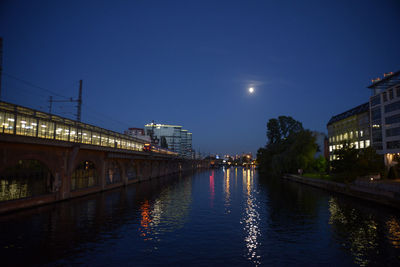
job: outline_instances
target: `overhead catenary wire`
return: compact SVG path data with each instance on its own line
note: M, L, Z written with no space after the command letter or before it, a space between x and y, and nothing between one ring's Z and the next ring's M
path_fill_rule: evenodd
M86 117L90 117L94 119L97 123L100 122L105 126L111 124L115 127L120 129L122 125L124 128L128 128L132 125L117 120L104 113L100 112L94 108L82 103L82 106L91 111L87 114L85 114ZM70 100L71 98L58 93L33 83L24 79L19 78L14 75L9 73L3 72L6 76L12 79L20 82L26 85L31 87L53 95L62 98L66 100ZM48 102L47 96L28 89L24 89L13 86L7 86L7 88L11 88L19 90L19 92L15 91L14 93L21 95L21 91L25 91L26 94L33 95L37 97L39 96L43 98L42 101ZM66 114L74 115L73 112L66 111L62 112L63 111L59 111L54 113L59 114L68 115ZM47 112L43 106L38 110L43 110ZM21 100L19 99L12 98L19 102ZM62 109L62 107L58 107L57 110ZM88 123L92 123L89 120Z
M59 97L67 99L70 99L70 97L65 97L67 96L62 95L50 90L34 84L34 83L27 81L23 79L17 77L13 75L3 71L3 74L15 80L20 81L20 82L32 87L45 91Z

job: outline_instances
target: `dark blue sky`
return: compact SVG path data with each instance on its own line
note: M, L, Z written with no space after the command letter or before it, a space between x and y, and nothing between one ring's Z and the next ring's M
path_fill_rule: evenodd
M302 122L306 128L326 132L326 124L331 116L368 101L370 79L380 76L385 72L400 70L400 1L351 0L337 1L95 1L4 1L0 2L0 34L4 39L3 69L6 73L68 97L77 97L79 79L83 79L83 121L118 131L131 127L141 127L151 121L182 125L193 133L193 147L204 152L219 153L254 152L266 142L265 132L268 119L282 115L289 115ZM4 74L3 79L3 100L46 110L49 93L26 85ZM55 108L59 114L70 116L74 109L72 104L57 104ZM247 88L252 85L256 91L254 95L248 95Z

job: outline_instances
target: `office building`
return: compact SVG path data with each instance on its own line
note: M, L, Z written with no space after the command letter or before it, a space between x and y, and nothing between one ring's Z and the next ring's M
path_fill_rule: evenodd
M385 155L385 164L389 166L393 164L393 160L398 161L396 157L400 156L400 79L400 71L383 74L384 78L379 78L372 80L372 84L367 87L373 91L369 101L370 109L372 140L372 146L376 149L377 153Z
M357 149L362 149L370 146L371 142L370 136L369 109L369 103L365 103L339 114L332 117L329 121L327 125L328 130L329 152L329 160L331 161L336 159L335 151L343 147L346 142Z
M186 158L192 158L192 133L188 132L188 130L182 129L182 126L175 125L159 124L151 123L145 125L145 134L150 137L153 143L161 146L163 138L164 139L169 149L180 154L182 156Z

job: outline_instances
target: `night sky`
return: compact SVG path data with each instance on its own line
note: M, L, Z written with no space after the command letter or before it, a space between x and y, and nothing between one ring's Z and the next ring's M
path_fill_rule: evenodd
M337 1L231 1L23 1L1 0L0 5L0 35L4 39L3 58L3 100L47 111L47 98L77 97L79 80L83 80L83 121L120 132L129 127L141 127L150 121L181 125L193 133L193 148L204 153L231 153L254 152L266 143L266 121L280 115L289 115L302 122L305 128L326 132L326 124L331 116L368 101L370 79L382 76L386 72L400 70L400 1L351 0ZM74 117L74 103L57 103L53 111L63 116ZM254 87L254 94L248 94L248 87ZM28 81L31 85L21 82Z

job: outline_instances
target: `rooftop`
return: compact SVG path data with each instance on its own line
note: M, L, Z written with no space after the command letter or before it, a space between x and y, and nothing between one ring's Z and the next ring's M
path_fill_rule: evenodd
M385 90L391 87L396 84L399 84L400 82L400 71L397 71L397 72L386 74L383 79L379 79L373 80L373 83L367 88L374 89L380 89Z
M336 122L361 113L368 112L369 108L369 102L367 102L342 113L334 116L330 119L327 125L328 126Z
M158 127L173 127L178 128L176 127L182 128L182 126L175 125L159 124L149 123L151 124L146 124L145 127L153 127L151 126Z

